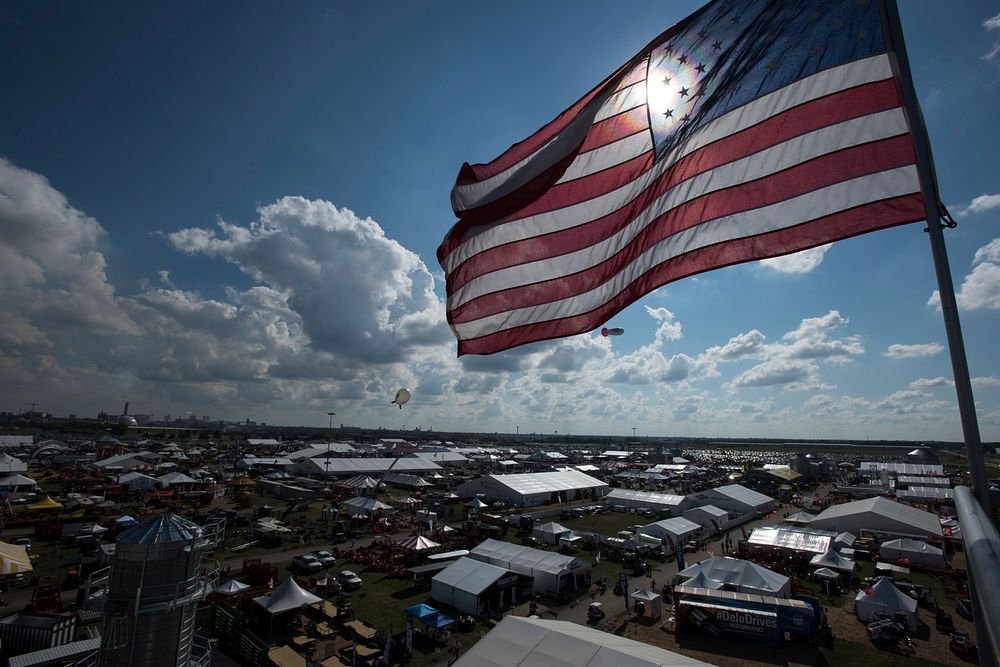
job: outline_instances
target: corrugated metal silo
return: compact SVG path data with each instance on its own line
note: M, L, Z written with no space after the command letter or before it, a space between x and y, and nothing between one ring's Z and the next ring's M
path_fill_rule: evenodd
M165 513L129 529L119 537L104 609L105 619L102 646L97 664L102 667L184 667L189 663L197 603L207 594L207 583L201 572L203 557L213 544L202 527L173 514Z

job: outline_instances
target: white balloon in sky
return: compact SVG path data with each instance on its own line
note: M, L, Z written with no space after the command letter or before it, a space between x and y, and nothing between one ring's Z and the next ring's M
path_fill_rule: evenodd
M397 391L394 400L390 403L397 404L401 410L402 406L410 400L411 394L409 390L405 388L402 388Z

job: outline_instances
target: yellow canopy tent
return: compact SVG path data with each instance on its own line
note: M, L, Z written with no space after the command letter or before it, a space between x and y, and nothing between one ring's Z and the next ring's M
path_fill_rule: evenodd
M6 575L27 572L33 570L26 548L24 546L11 544L0 541L0 574Z
M63 505L57 501L53 500L50 496L46 495L43 500L28 506L29 510L58 509L64 509Z

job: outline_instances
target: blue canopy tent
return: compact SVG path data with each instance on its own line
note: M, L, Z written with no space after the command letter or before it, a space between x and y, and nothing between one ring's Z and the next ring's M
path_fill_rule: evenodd
M440 614L439 610L423 603L419 603L403 609L406 615L415 617L419 620L435 615Z

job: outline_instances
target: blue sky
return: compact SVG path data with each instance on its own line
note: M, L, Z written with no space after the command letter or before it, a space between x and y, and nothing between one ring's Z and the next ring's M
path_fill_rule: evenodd
M868 235L768 264L748 263L665 286L612 320L627 333L612 340L586 335L485 357L455 359L455 342L444 322L442 275L433 252L454 220L447 197L461 163L487 161L552 118L659 33L697 8L697 3L545 3L109 3L85 4L14 2L0 5L0 246L0 410L16 411L33 402L56 414L116 411L129 399L135 412L325 426L330 409L343 424L451 430L585 433L733 437L961 439L927 237L919 224ZM946 234L984 439L1000 440L1000 172L996 112L1000 98L1000 7L996 3L907 1L900 6L913 72L933 144L942 195L961 225ZM403 412L388 403L400 385L414 392Z

